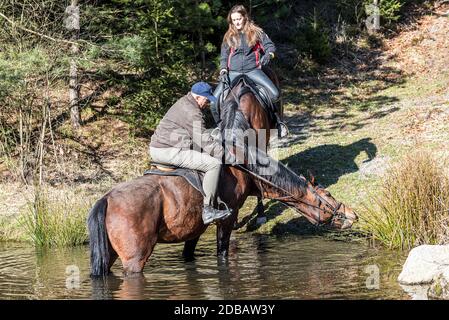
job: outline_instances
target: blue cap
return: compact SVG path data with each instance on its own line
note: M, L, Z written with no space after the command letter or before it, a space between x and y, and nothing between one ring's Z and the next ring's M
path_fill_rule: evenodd
M192 86L191 91L192 93L205 97L210 101L212 102L216 102L218 100L213 96L212 92L212 88L208 83L204 82L197 82Z

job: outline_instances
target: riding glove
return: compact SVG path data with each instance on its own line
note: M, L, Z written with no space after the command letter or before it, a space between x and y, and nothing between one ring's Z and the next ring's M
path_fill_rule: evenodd
M274 56L274 54L270 52L271 53L264 54L261 59L261 65L263 66L267 66L270 62L271 60Z

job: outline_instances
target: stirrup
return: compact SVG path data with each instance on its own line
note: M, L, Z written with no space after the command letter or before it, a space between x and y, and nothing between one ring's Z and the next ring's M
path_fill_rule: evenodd
M217 209L220 210L226 210L230 212L231 212L232 215L233 211L231 207L230 209L227 204L223 201L219 199L217 199ZM220 205L224 205L225 209L219 209L220 207Z
M283 138L289 135L289 130L287 125L282 121L281 120L277 112L275 112L276 123L276 127L278 131L278 136L279 138Z
M278 131L278 136L279 138L283 138L289 135L289 131L288 127L284 122L280 121L281 122L278 122L276 126Z

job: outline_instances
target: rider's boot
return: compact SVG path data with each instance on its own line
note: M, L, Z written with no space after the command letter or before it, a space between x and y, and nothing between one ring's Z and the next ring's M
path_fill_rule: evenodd
M278 131L278 138L282 138L288 135L289 131L287 126L283 121L282 122L278 113L278 110L280 110L280 99L273 101L268 94L267 90L263 87L259 87L260 94L266 97L266 99L270 101L272 105L271 104L270 110L274 116L276 123L276 128Z
M232 213L231 209L222 210L216 209L209 205L204 205L202 216L204 224L208 224L221 220L228 218Z

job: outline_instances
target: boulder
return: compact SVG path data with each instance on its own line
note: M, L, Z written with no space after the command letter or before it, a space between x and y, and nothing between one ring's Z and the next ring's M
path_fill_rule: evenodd
M443 275L447 275L449 278L449 245L421 245L411 250L403 267L403 269L398 278L399 283L406 285L415 285L430 284Z
M428 290L428 298L431 299L441 299L448 300L449 298L449 268L446 268L442 274L441 274L436 278L434 280L432 284Z
M406 285L400 284L401 288L410 296L412 300L429 300L429 294L430 286L429 284L425 285Z

